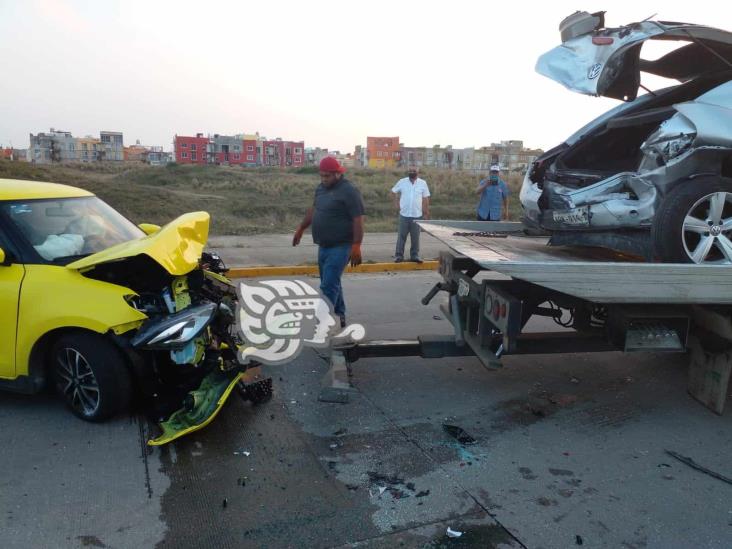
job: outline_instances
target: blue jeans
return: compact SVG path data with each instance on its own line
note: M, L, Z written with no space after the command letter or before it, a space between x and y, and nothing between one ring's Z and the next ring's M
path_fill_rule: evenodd
M335 314L341 317L345 317L345 306L341 282L341 277L350 257L351 248L351 244L343 244L330 247L319 247L318 258L318 263L321 282L320 287L321 291L332 304L334 309Z

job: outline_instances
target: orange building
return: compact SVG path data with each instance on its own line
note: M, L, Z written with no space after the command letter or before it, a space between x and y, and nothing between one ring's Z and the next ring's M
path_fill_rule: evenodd
M367 137L367 149L368 167L373 168L390 168L395 167L399 164L400 156L400 149L399 136L394 137Z

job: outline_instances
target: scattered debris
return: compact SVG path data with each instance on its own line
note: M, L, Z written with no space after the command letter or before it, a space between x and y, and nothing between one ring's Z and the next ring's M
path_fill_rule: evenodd
M683 456L674 451L665 450L666 454L697 470L717 479L732 485L732 479L716 472L706 468L696 463L695 461L688 457Z
M246 486L246 483L247 477L241 477L237 479L237 485L242 487Z
M329 448L332 450L338 449L337 448L341 445L337 443L333 443L329 445Z
M411 482L409 482L405 485L407 489L411 491L415 491L415 484Z
M346 488L351 491L357 491L359 488L359 486L354 484L346 484Z
M395 475L386 475L372 471L368 471L367 474L371 482L374 483L382 482L389 485L404 485L404 480L399 477Z
M347 429L346 428L342 428L340 429L339 429L333 433L333 436L341 436L346 434L347 433Z
M449 538L458 538L462 536L464 532L454 530L449 527L447 527L447 529L446 533Z
M505 233L500 233L488 231L482 231L480 232L457 232L453 233L453 236L478 237L504 238L507 238L508 235Z
M251 452L241 450L243 451L234 451L233 454L236 455L245 455L243 456L249 457L251 454Z
M222 503L222 507L225 508L227 507L228 503L228 502L227 498L224 498Z
M386 490L387 488L382 486L378 486L376 487L376 491L369 491L371 497L381 496Z
M438 315L433 315L433 319L436 320L443 320L441 319L443 318Z
M583 545L583 539L580 535L576 535L576 545Z
M418 492L415 496L415 498L419 498L427 496L430 494L430 490L425 490Z
M443 428L448 434L454 438L459 442L466 445L473 444L477 441L465 431L465 430L458 426L449 424L443 424Z
M579 384L581 380L575 377L571 377L570 380L570 382L574 384Z

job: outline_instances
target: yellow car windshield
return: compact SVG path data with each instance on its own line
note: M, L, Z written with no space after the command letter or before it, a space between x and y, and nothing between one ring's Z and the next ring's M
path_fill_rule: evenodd
M141 229L97 197L91 196L77 198L49 199L7 202L0 204L0 210L18 229L43 260L58 263L66 263L84 256L96 253L115 245L145 236Z

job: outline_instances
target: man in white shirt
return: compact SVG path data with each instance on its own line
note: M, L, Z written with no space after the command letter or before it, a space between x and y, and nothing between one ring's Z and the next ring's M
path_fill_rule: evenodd
M430 192L426 181L418 177L419 173L417 167L409 167L408 176L399 180L392 189L395 207L399 213L398 239L396 244L395 257L395 262L403 262L407 233L410 235L410 260L418 263L422 263L419 253L419 245L420 229L416 221L422 219L429 219L429 202Z

